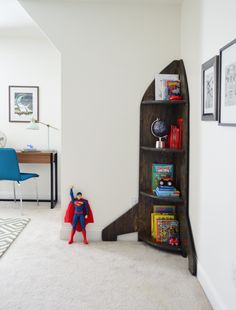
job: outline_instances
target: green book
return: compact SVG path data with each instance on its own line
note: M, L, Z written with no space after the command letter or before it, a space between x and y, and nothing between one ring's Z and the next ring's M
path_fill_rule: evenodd
M159 181L162 179L169 178L173 179L174 175L174 168L173 164L158 164L154 163L152 166L152 188L153 192L159 185Z

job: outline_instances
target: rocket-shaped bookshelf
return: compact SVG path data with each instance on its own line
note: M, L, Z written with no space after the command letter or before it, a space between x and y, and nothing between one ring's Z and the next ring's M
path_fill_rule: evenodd
M140 108L140 145L139 152L140 156L139 165L139 200L137 204L120 217L102 230L102 241L116 241L118 235L134 232L138 232L138 240L146 243L160 250L166 251L187 256L189 263L189 269L192 274L196 276L196 266L197 260L189 216L189 97L187 79L184 64L182 60L175 60L168 65L165 69L160 72L163 74L179 74L181 85L181 92L184 100L172 101L167 100L161 101L155 101L155 81L152 82L143 96ZM173 246L166 243L157 243L151 236L151 216L153 205L172 205L176 206L176 215L179 222L180 238L180 244L177 246ZM169 124L174 124L178 118L182 118L184 122L182 137L183 141L183 145L182 149L159 149L155 148L155 138L151 133L150 128L152 123L157 117ZM152 189L152 166L153 162L165 164L173 163L175 171L175 184L181 193L181 197L159 197L153 194Z

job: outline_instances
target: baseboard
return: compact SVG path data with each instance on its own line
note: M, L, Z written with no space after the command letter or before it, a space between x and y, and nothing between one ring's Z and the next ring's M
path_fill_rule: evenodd
M212 283L207 274L202 266L198 260L197 271L198 269L197 276L199 281L206 295L214 310L226 310L226 308L223 303L216 291L213 284Z
M69 225L63 224L60 231L60 239L63 240L68 240L70 235L71 229L71 225ZM87 230L87 237L89 241L101 241L101 231ZM76 233L75 236L74 240L77 241L81 241L82 239L82 234L80 233Z

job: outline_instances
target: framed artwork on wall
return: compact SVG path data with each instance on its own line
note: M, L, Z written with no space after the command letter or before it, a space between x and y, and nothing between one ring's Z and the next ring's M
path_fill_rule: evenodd
M9 122L30 122L32 118L33 118L38 121L39 121L39 87L37 86L9 86Z
M236 39L220 49L220 84L219 105L219 125L232 126L236 126Z
M214 121L218 120L218 62L219 56L215 56L206 62L202 65L202 120L207 121Z

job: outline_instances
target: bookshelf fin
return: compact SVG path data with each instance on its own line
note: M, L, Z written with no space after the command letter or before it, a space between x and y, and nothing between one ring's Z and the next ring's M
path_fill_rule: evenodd
M130 209L113 222L107 226L107 227L102 230L102 240L105 241L117 241L117 236L120 235L135 232L139 231L138 230L138 204L136 204Z

